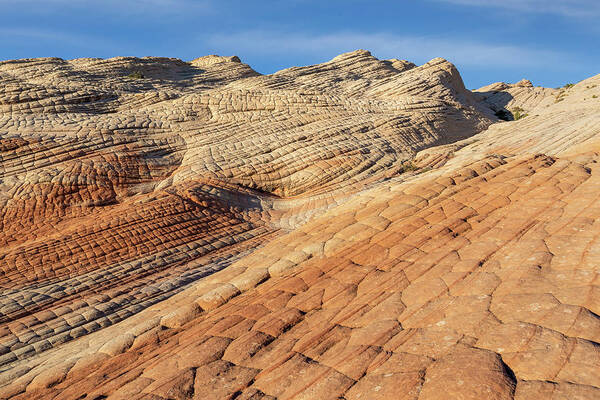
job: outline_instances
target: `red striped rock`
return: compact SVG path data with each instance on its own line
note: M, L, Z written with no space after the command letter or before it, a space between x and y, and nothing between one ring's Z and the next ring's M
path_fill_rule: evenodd
M526 82L482 88L476 94L466 90L455 66L439 58L421 66L398 60L378 60L362 50L319 64L261 76L235 57L207 56L188 63L173 59L147 58L19 60L0 63L0 287L0 398L193 398L282 399L345 398L462 399L597 398L600 394L598 261L600 164L598 76L561 91L533 87ZM492 114L500 107L522 106L529 116L514 122L501 122Z

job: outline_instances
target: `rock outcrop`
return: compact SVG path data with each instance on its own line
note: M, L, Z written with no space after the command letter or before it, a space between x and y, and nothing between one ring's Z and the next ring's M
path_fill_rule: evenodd
M600 150L600 75L561 90L532 87L531 82L496 84L470 93L453 65L440 58L420 66L402 60L379 60L361 49L322 64L259 75L236 57L206 56L188 63L173 59L147 58L18 60L0 63L0 287L0 397L23 399L127 398L348 399L459 399L597 398L600 394L600 295L598 291ZM529 116L513 122L501 122L493 112L520 106Z
M545 106L550 105L550 99L554 100L553 96L557 95L559 89L552 89L541 87L534 87L531 81L524 79L514 84L507 84L503 82L498 82L478 89L473 93L500 118L506 120L514 120L517 113L523 115L531 112L540 105Z

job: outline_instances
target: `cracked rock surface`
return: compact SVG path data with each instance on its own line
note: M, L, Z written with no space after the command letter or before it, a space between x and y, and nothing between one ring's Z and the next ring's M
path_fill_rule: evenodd
M0 62L0 398L31 399L448 399L592 399L600 397L600 191L600 75L561 90L534 88L529 81L492 85L474 92L465 89L456 67L440 58L419 66L403 60L379 60L361 49L315 66L293 68L262 76L235 57L206 56L189 62L166 58L38 59ZM529 115L517 121L502 122L493 114L501 107L521 106Z

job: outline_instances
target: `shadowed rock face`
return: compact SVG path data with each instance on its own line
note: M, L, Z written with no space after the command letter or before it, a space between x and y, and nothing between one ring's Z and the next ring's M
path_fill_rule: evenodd
M292 68L263 77L235 57L206 56L187 63L175 59L147 58L18 60L0 64L0 397L54 399L90 398L385 399L462 399L595 398L600 396L600 295L598 291L599 182L600 76L559 91L532 87L528 82L493 85L474 93L465 89L456 67L441 58L420 66L401 60L378 60L362 49L318 65ZM493 112L508 105L523 107L530 116L516 122L499 122Z

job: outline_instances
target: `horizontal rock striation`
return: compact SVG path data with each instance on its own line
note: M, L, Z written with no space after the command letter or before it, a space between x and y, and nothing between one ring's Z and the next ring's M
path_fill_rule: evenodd
M476 92L466 91L456 67L440 58L420 66L402 60L379 60L361 49L321 64L260 75L235 57L206 56L189 62L164 58L54 59L19 60L0 63L0 258L0 397L52 399L98 398L375 399L464 399L595 398L600 396L600 301L598 275L600 123L597 76L561 91L533 87L529 82L491 85ZM519 105L529 114L518 121L502 122L493 114L501 107Z

